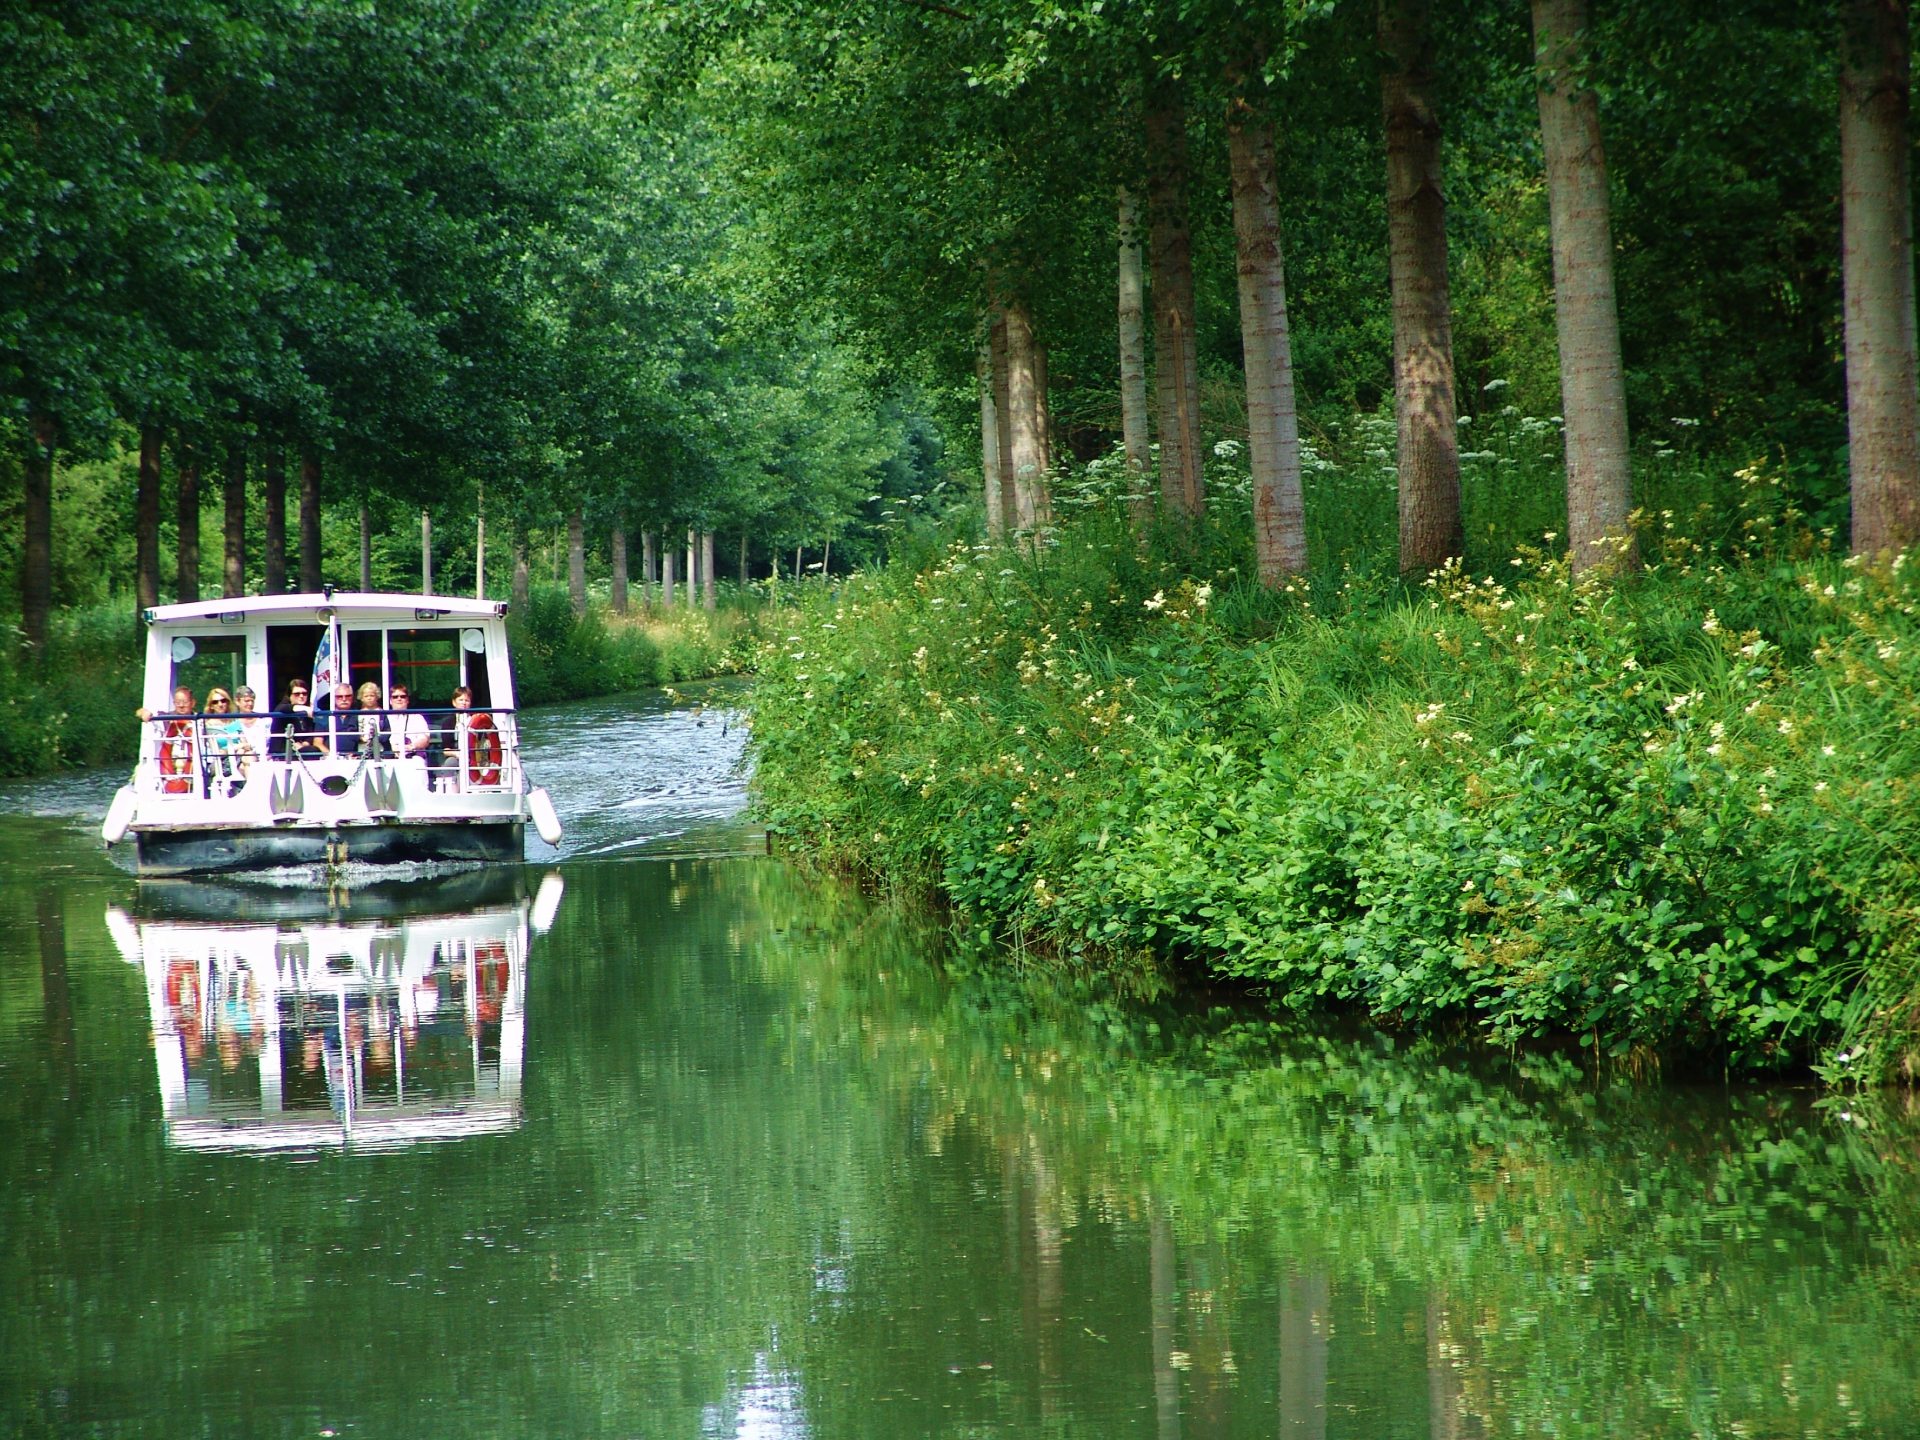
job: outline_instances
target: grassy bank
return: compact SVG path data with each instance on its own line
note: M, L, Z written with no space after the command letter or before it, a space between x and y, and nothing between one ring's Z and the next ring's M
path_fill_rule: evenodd
M1534 550L1490 573L1455 572L1414 590L1350 566L1274 595L1250 584L1236 526L1134 543L1119 507L1093 498L1040 557L958 544L805 601L761 659L753 707L761 805L777 830L829 863L944 893L992 929L1094 957L1144 949L1259 986L1288 1006L1356 1006L1395 1023L1470 1027L1497 1041L1558 1034L1617 1055L1682 1055L1745 1073L1812 1065L1828 1078L1913 1076L1920 1067L1920 807L1920 630L1915 567L1854 568L1799 522L1776 478L1748 471L1726 543L1708 547L1658 518L1642 536L1647 572L1619 587L1573 583L1562 558Z
M634 690L737 671L756 646L763 604L756 592L730 596L716 612L680 607L615 615L601 602L590 604L586 617L575 619L565 587L535 587L525 611L510 614L509 625L520 705L530 707ZM131 715L140 702L143 632L126 601L56 613L45 664L23 665L17 644L0 649L0 778L20 778L87 766L132 763L138 732Z

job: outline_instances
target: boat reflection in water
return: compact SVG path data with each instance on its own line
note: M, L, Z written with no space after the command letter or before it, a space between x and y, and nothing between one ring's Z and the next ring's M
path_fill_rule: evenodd
M252 1152L384 1149L507 1131L521 1124L528 938L549 929L561 898L561 877L549 871L530 900L520 868L497 867L452 876L379 884L352 893L179 882L142 885L133 915L110 906L106 921L122 956L145 972L168 1143L191 1150Z

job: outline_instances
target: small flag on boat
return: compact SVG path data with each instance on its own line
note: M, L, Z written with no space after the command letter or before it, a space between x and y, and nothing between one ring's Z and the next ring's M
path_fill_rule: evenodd
M311 701L316 708L320 707L324 700L329 702L336 682L336 668L332 637L332 629L329 625L324 628L313 662Z

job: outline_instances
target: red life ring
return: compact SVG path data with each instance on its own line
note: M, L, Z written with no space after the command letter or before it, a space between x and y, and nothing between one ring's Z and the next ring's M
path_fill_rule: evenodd
M158 749L159 768L164 778L162 788L164 794L190 794L193 788L194 752L193 724L190 720L177 719L166 723L162 731Z
M470 783L481 786L499 785L501 773L501 750L500 737L490 717L482 712L471 717L468 727L469 775Z

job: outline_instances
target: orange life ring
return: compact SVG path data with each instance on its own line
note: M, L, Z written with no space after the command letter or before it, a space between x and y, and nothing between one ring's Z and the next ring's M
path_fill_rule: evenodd
M499 785L501 773L501 747L499 734L489 716L483 713L472 716L468 726L469 778L472 784L483 786Z
M194 768L194 739L192 721L177 719L166 723L161 734L158 750L159 769L164 777L162 789L165 794L190 794L194 785L191 778Z

